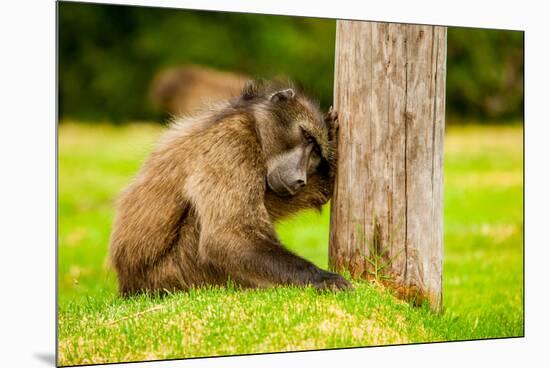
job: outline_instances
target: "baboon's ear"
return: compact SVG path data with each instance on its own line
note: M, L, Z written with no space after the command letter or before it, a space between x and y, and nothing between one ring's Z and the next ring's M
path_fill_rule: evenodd
M269 96L269 100L272 101L276 102L280 101L284 101L292 99L295 97L295 93L293 89L289 88L289 89L282 90L274 93Z
M250 80L245 83L241 93L241 98L245 100L250 100L254 98L257 94L258 81Z

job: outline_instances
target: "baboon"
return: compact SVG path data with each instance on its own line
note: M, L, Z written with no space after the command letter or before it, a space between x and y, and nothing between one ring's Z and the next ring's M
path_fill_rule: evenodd
M318 106L289 83L257 81L246 84L239 97L192 117L176 119L146 161L135 179L120 196L110 244L111 261L118 275L119 291L123 296L143 292L158 292L182 290L207 285L225 285L229 279L242 288L254 288L278 285L311 285L317 289L351 289L351 284L338 274L323 270L286 249L277 238L273 223L283 217L305 208L320 208L331 196L335 170L337 116L332 109L323 117Z
M168 113L176 116L181 114L193 112L203 104L206 99L209 101L223 101L235 96L240 92L248 79L246 76L232 72L220 71L203 66L193 65L186 65L178 67L162 70L156 75L151 84L150 96L154 105L164 113Z

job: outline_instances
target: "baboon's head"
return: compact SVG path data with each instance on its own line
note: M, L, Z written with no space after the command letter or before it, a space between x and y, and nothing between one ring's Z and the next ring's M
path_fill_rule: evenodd
M248 101L256 118L258 134L266 160L267 172L266 182L269 188L280 196L289 196L294 195L306 185L311 174L326 167L329 154L328 130L318 105L306 97L290 84L259 82L253 82L246 86L241 97L242 102Z

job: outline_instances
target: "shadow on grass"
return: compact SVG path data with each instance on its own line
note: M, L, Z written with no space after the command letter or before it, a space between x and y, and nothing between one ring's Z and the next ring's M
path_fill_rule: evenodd
M56 365L56 363L55 354L51 353L34 353L33 355L36 359L55 367Z

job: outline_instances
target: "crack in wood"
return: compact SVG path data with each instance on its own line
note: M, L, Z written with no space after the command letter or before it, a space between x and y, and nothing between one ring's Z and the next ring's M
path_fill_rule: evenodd
M431 49L432 57L431 65L432 69L432 75L434 75L434 81L433 86L430 82L430 89L433 87L434 90L432 100L433 98L433 107L432 134L432 163L431 174L432 198L433 200L434 181L435 153L435 139L437 116L436 118L437 96L438 98L437 83L437 65L439 49L439 43L436 43L435 47L437 48L436 54L435 71L434 70L433 53L435 38L435 27L432 27L432 51Z
M405 50L405 94L404 98L405 104L405 114L404 112L405 120L404 122L405 128L404 161L404 169L405 203L405 224L404 253L405 260L404 264L403 281L405 283L407 282L408 270L408 186L407 179L408 175L407 166L407 156L408 134L408 122L409 118L408 113L408 59L407 36L405 36L404 44Z

